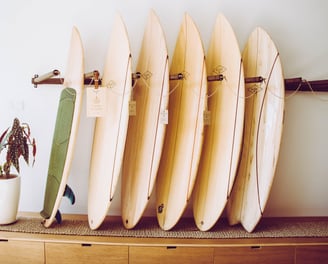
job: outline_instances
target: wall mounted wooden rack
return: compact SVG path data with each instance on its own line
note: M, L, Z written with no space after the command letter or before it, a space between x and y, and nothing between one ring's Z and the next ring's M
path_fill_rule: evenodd
M304 80L302 77L290 78L285 79L285 91L305 91L328 92L328 79L324 80L314 80L310 81ZM40 76L36 73L32 79L32 83L36 89L38 85L45 84L55 84L59 85L63 84L64 78L53 78L54 76L58 76L60 73L60 71L56 69ZM84 84L89 85L101 85L101 80L99 77L99 71L95 70L95 71L88 73L84 74ZM245 83L260 83L266 80L260 76L255 77L249 77L245 78ZM224 76L221 74L219 75L208 76L207 79L209 81L220 81L224 80ZM183 72L175 75L170 75L170 80L178 80L184 78ZM137 72L132 74L132 80L133 82L141 77L141 74Z

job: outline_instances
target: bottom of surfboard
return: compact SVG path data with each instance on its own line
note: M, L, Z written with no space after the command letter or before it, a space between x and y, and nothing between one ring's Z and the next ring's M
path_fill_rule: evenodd
M233 226L241 224L246 231L250 233L253 232L256 227L260 221L263 215L262 214L260 210L257 212L253 212L250 214L239 217L234 217L228 213L228 221L230 226Z
M88 223L91 230L97 230L102 224L106 216L106 214L104 217L96 219L97 218L90 218L89 216L88 220Z
M44 210L43 209L40 213L40 214L44 219L43 223L44 227L50 227L53 223L56 220L58 224L61 224L62 220L61 214L59 210L57 210L55 215L53 217L53 213L50 214ZM66 184L63 196L64 197L68 198L72 205L74 204L76 199L73 190ZM60 198L61 200L61 197Z
M61 225L62 219L62 217L60 212L59 209L56 213L55 217L53 218L51 217L47 219L44 219L42 223L46 228L51 227L51 226L54 222L55 219L59 225L60 223Z

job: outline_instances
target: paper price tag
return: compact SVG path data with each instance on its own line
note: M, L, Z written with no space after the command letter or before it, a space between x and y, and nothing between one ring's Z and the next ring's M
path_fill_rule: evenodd
M203 117L204 125L210 125L211 123L211 112L207 110L206 109L203 113Z
M130 101L129 104L129 115L132 116L136 116L137 112L136 105L136 101Z
M168 124L168 111L166 108L164 111L163 109L160 113L160 123L163 124Z
M106 108L107 104L107 91L106 87L99 87L96 89L93 87L88 87L87 90L87 117L101 117L105 115Z

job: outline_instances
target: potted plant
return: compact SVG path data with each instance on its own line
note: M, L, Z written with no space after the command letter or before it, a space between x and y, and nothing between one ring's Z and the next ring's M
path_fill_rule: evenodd
M28 166L31 152L33 157L32 167L34 163L36 152L36 143L35 138L31 139L30 132L30 126L26 123L20 123L19 118L14 118L12 127L7 128L0 136L0 154L6 150L5 154L0 157L4 157L4 161L0 166L0 224L9 224L16 221L20 194L20 161L22 157ZM11 168L14 167L17 173L11 173Z

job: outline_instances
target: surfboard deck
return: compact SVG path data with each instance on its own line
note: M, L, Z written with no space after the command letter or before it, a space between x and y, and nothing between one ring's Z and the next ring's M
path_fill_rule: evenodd
M180 80L170 80L169 116L164 143L163 151L158 172L156 186L156 196L157 217L159 225L163 230L168 230L175 226L182 215L189 199L194 185L203 141L203 134L204 124L203 115L207 99L206 94L207 88L205 58L201 38L196 26L189 15L185 13L180 29L170 69L170 75L175 75L179 73L183 73L184 78Z
M132 100L136 102L136 115L129 117L129 122L122 169L122 182L121 201L122 219L124 226L128 229L133 228L139 221L145 209L153 189L157 173L165 135L166 124L161 121L161 116L167 108L168 103L169 77L168 54L164 34L158 18L155 13L151 11L148 19L143 38L143 41L136 69L141 75L134 86Z
M45 193L43 210L40 213L44 220L42 224L46 227L50 227L56 219L59 223L61 219L59 208L63 195L68 196L73 204L75 200L75 198L71 189L67 186L67 182L73 157L74 148L78 130L82 101L84 82L84 53L80 36L78 30L75 26L72 31L67 66L64 79L63 88L60 97L50 157Z
M221 81L212 81L208 82L208 110L210 113L210 123L204 128L204 141L201 158L195 188L195 193L193 199L193 209L194 219L197 226L201 231L207 231L213 226L221 215L231 191L235 177L239 160L243 133L245 96L244 75L239 46L231 25L223 15L219 14L216 21L212 35L206 59L207 72L209 76L214 76L222 74L225 78Z
M90 163L90 170L88 190L88 220L90 228L95 229L99 228L107 214L115 192L121 169L128 125L129 113L129 103L131 95L132 82L131 57L129 42L125 25L121 17L116 14L110 38L102 81L102 85L107 87L107 108L104 116L96 118L92 151L92 157Z
M284 79L279 54L271 38L263 29L258 27L251 34L242 54L245 77L251 77L260 76L266 79L262 84L254 83L246 85L245 122L245 126L241 160L240 165L234 186L228 203L227 210L228 218L231 225L241 223L248 232L252 232L261 218L267 202L274 177L279 151L283 124L284 102Z

